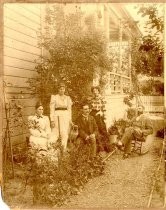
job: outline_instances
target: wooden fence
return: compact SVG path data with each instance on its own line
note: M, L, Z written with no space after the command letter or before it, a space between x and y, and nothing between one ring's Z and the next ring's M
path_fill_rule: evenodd
M151 112L155 113L158 112L156 113L160 112L163 113L164 111L164 96L141 96L140 98L142 103L145 107L145 112Z
M112 123L113 125L114 121L124 117L125 109L128 107L124 104L123 100L125 96L126 95L107 95L106 98L107 103L106 108L106 115L107 121L106 119L107 129ZM145 108L145 112L156 113L163 113L164 111L164 96L140 96L140 99Z

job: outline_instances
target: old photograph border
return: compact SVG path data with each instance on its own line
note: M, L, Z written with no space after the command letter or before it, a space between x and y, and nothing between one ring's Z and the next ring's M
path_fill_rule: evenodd
M141 0L133 1L135 0L126 1L116 0L118 1L113 0L109 1L111 0L104 1L104 0L99 1L81 0L53 0L49 1L43 0L9 0L11 1L6 0L2 0L0 4L0 44L1 48L0 55L0 91L1 89L0 96L0 121L1 134L0 137L0 180L2 188L3 190L3 160L2 156L3 152L2 149L3 129L3 120L4 112L3 114L4 106L4 89L3 85L4 77L3 79L4 71L4 65L3 61L4 57L3 48L4 44L3 35L3 24L4 26L3 17L4 13L3 12L3 7L5 3L27 3L31 4L31 3L35 4L40 3L44 4L47 3L165 3L165 1L163 0L146 1ZM12 209L14 210L19 209L21 210L19 206L17 206ZM43 209L42 207L43 210L52 209L54 208L47 208ZM165 30L164 28L164 34L166 40L166 35ZM165 71L165 75L166 75L166 69L164 69ZM143 209L147 209L146 206L145 208L141 208ZM153 209L159 209L157 208L150 208ZM27 208L23 210L28 210ZM165 80L166 80L166 76L165 76ZM89 208L85 208L83 209L87 209ZM112 209L111 206L110 209ZM163 209L163 207L160 208ZM28 209L31 210L31 208ZM164 45L165 47L165 42ZM97 208L92 208L95 209Z

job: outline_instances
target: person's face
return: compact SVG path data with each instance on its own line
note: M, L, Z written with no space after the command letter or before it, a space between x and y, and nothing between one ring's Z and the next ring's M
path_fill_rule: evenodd
M93 94L96 96L100 95L99 94L99 90L95 88L93 90Z
M36 109L36 113L39 117L40 116L43 114L43 110L44 110L42 106L41 106Z
M85 116L89 115L90 110L88 105L84 105L86 106L83 106L82 110L84 115L87 115Z
M141 107L138 107L138 115L143 114L143 107L139 106Z
M65 91L65 87L60 87L59 89L59 93L60 95L64 95Z

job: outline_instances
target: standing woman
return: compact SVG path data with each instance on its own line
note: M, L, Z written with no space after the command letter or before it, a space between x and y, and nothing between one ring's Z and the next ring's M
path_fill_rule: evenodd
M65 151L67 147L67 143L70 129L71 119L71 114L72 102L70 97L66 95L65 94L65 85L64 83L60 83L58 89L58 94L56 95L51 95L50 108L50 115L52 131L52 134L58 139L60 133L62 145L64 150Z
M104 97L101 96L100 91L100 87L98 86L94 86L91 88L92 94L93 92L93 97L91 101L91 105L92 109L90 115L91 115L95 118L98 128L98 130L101 136L101 140L102 141L98 142L99 150L102 151L110 152L111 150L110 144L105 122L105 117L106 107L105 109L106 102L104 98Z
M35 113L33 116L29 116L28 119L28 123L30 135L29 142L32 148L36 148L39 150L47 150L47 148L51 133L50 122L48 116L44 116L43 113L43 105L40 103L42 102L37 102L35 107L36 109Z

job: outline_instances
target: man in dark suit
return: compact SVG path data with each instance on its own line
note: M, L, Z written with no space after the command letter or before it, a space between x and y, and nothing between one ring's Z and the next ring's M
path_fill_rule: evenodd
M93 116L89 115L90 111L89 104L85 103L83 103L82 106L82 111L81 115L77 118L76 123L78 126L78 134L77 143L79 144L80 148L86 144L88 144L90 148L90 154L92 158L96 156L96 150L97 152L96 143L98 136L98 128L95 120Z

